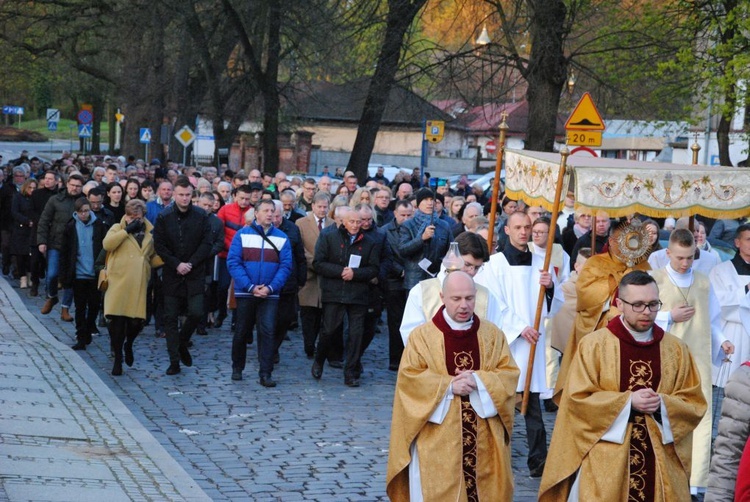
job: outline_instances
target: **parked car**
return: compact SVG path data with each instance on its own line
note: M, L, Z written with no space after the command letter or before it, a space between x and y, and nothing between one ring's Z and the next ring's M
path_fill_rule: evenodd
M384 170L384 175L391 183L398 172L401 172L408 174L412 174L412 169L410 169L392 165L380 164L368 164L368 176L371 177L377 175L377 171L381 166Z

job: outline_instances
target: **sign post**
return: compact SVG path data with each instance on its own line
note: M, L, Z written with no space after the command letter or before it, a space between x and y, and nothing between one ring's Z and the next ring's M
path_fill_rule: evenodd
M146 162L149 162L148 156L149 149L149 145L151 141L151 132L149 128L140 128L140 132L139 137L140 139L140 143L145 145L145 154L144 158Z
M605 125L589 93L586 91L565 124L568 145L574 146L597 147L602 145L602 134L605 129Z
M121 113L118 107L115 117L116 120L115 125L115 141L114 150L119 151L121 147L121 124L124 120L125 116Z
M420 186L424 186L424 176L428 162L428 144L442 141L444 134L444 121L429 121L423 118L423 136L421 157L420 166Z
M185 125L180 130L175 133L175 138L182 144L183 148L183 166L187 165L186 164L186 152L188 147L195 141L196 137L193 131L189 126Z

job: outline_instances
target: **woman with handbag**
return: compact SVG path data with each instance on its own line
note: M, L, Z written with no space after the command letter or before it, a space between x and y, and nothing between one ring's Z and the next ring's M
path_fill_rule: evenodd
M125 363L131 367L134 361L133 344L146 320L146 293L152 267L157 267L163 264L154 249L152 236L153 226L145 217L146 205L142 200L134 199L125 204L125 214L120 222L113 225L104 238L103 247L109 254L107 264L108 287L104 299L104 314L108 321L114 356L113 375L118 376L122 374L123 350Z
M72 289L75 308L76 344L71 347L75 350L86 350L86 346L92 342L92 333L97 332L96 322L99 311L100 295L97 286L97 275L95 269L95 261L101 250L106 228L103 222L97 218L91 210L91 206L87 198L78 198L74 204L74 213L71 219L66 225L60 255L60 272L59 279L64 288Z

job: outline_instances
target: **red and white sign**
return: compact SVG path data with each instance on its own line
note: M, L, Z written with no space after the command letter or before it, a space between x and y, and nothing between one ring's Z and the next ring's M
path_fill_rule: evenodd
M488 154L492 154L496 153L497 149L496 143L491 140L486 143L485 148L485 149Z

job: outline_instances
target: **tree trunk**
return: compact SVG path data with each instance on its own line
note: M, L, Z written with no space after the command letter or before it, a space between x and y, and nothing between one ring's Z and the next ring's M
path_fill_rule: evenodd
M385 108L398 70L405 35L415 16L426 2L426 0L389 0L389 10L387 18L386 30L374 74L371 80L367 95L360 119L356 138L348 164L347 169L354 172L360 182L364 182L367 177L367 169Z
M728 116L721 114L716 133L718 146L719 162L721 166L733 166L729 153L729 136L732 118L731 114Z
M531 51L528 65L523 71L528 84L527 97L529 112L525 148L530 150L553 151L559 102L567 77L567 61L564 54L563 42L565 35L566 6L562 0L527 0L530 13Z

